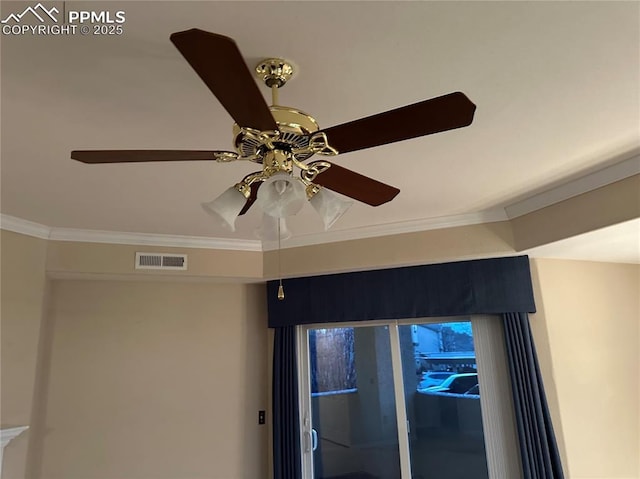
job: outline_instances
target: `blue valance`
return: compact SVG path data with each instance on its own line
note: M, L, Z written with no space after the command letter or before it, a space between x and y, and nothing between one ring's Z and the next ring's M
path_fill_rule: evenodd
M278 327L305 324L371 320L468 315L473 314L497 314L511 312L533 313L535 308L528 256L516 256L367 271L288 279L284 280L285 300L277 300L278 281L269 281L267 286L269 327Z

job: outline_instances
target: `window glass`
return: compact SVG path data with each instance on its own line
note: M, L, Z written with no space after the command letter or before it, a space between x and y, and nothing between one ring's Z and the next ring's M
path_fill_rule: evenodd
M479 394L479 383L471 321L463 322L429 323L399 326L400 346L402 359L406 409L409 426L409 443L412 479L488 479L488 475Z
M389 330L387 326L368 327L323 329L309 330L310 376L317 381L317 392L311 394L312 429L311 442L315 479L355 478L400 479L400 461L396 410Z
M354 328L331 328L329 329L313 329L309 331L310 369L311 390L312 394L321 393L331 393L354 390L357 384L357 374L355 362L354 337Z
M302 402L300 411L303 476L312 479L522 479L502 326L498 317L462 317L405 321L346 323L331 328L310 326L299 329L300 373Z

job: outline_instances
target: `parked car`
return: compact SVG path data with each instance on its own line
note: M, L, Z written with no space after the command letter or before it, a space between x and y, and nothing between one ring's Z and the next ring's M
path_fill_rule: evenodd
M418 386L418 389L426 389L432 387L441 385L446 379L455 374L454 372L438 371L430 371L422 374L422 378Z
M450 376L438 386L426 388L426 392L445 392L457 394L463 394L474 386L478 384L478 380L477 373L463 373L461 374L454 374Z
M477 384L464 393L466 395L480 396L479 384Z

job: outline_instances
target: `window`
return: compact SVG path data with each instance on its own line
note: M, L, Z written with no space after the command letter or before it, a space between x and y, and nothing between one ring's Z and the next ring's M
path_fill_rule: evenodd
M311 394L321 394L347 392L356 389L356 372L354 352L354 328L309 329L309 355L311 363L310 372Z
M341 477L356 477L366 479L490 479L506 477L516 479L520 476L513 416L500 322L497 318L483 317L417 321L365 322L329 328L300 327L301 418L304 477L318 479Z
M400 350L403 364L404 402L408 424L409 448L412 478L460 479L489 479L479 394L466 394L479 384L473 333L471 320L453 322L433 322L409 325L399 325Z

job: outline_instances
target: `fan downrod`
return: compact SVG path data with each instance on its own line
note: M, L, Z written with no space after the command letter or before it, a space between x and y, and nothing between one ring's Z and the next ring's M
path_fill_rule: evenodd
M313 117L297 109L278 104L278 90L288 82L295 72L292 63L282 58L267 58L259 62L255 68L255 74L271 89L272 97L272 104L268 108L278 127L277 136L275 140L267 136L262 137L259 132L233 123L233 143L240 158L247 159L260 164L264 163L266 151L278 150L290 152L296 150L296 159L303 162L321 150L310 149L310 137L319 130L319 126Z

